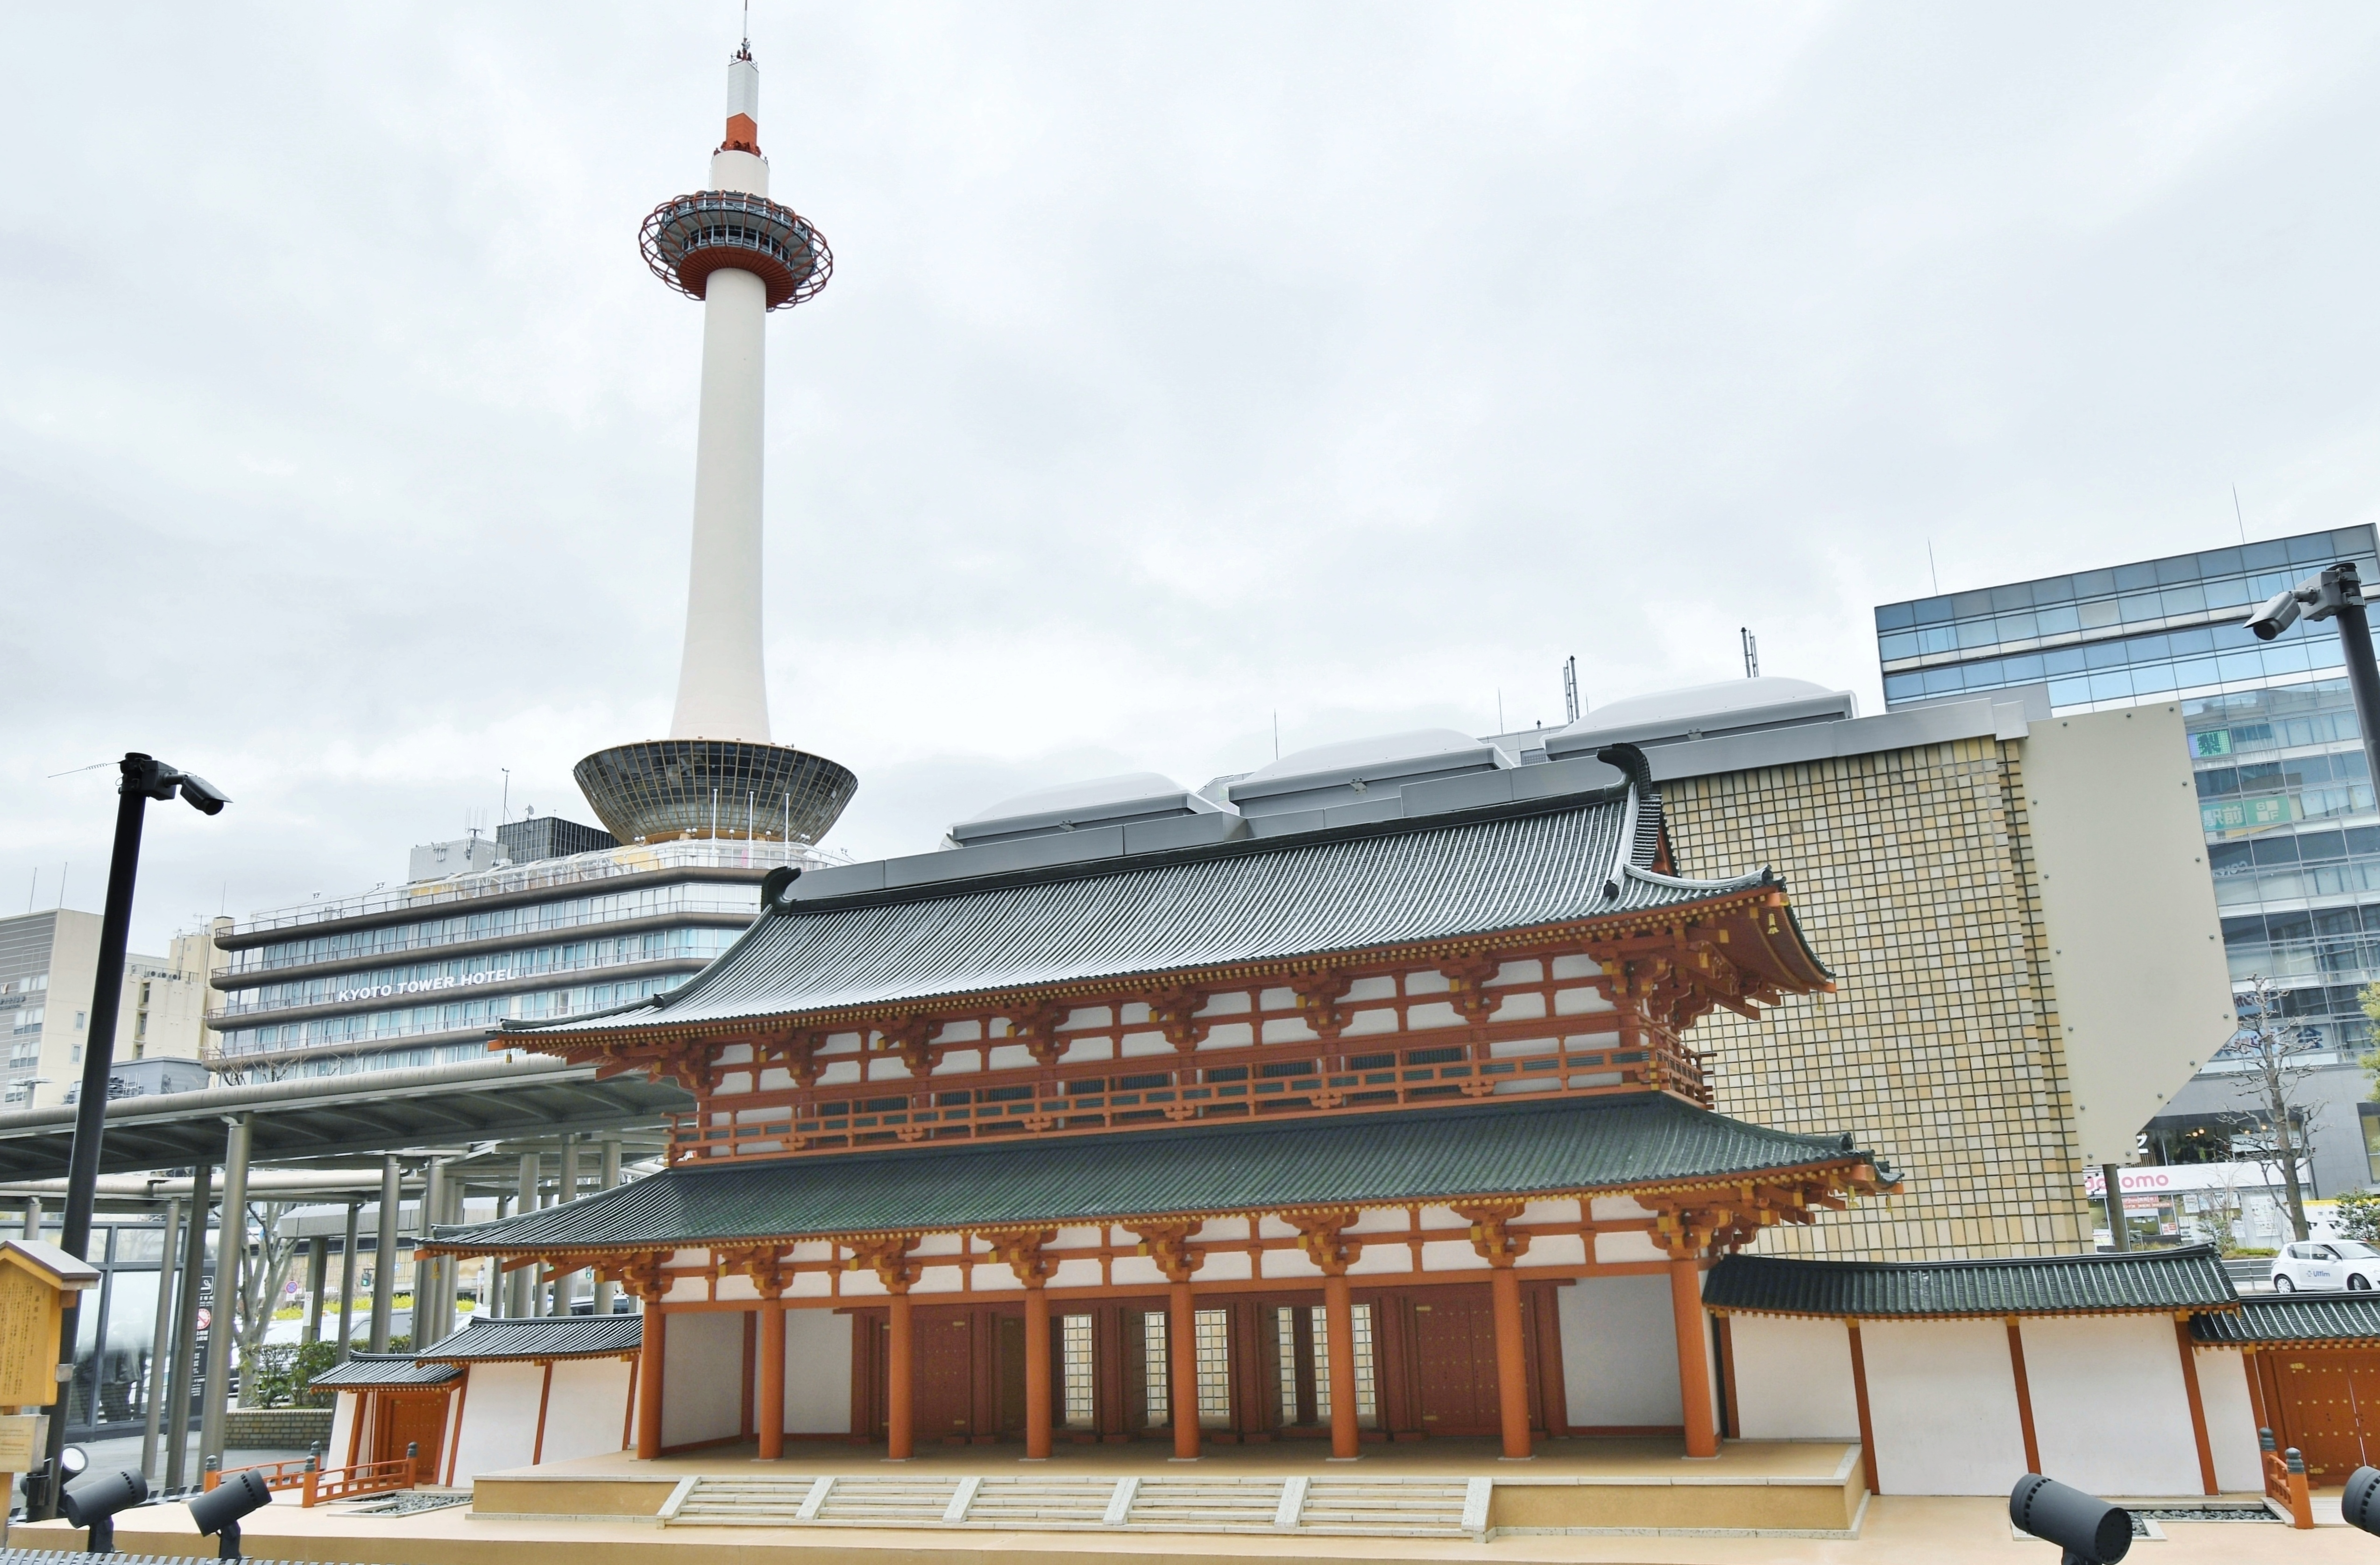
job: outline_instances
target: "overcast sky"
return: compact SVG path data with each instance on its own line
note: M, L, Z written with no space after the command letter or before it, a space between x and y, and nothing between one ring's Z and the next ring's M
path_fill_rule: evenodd
M1402 728L1560 721L1561 659L1577 655L1589 703L1738 673L1737 626L1758 634L1764 668L1878 696L1871 607L1930 591L1929 540L1944 591L2225 543L2272 536L2374 518L2380 6L799 6L759 0L751 20L774 194L817 222L837 256L823 296L769 320L767 640L776 734L854 768L861 791L830 842L863 857L927 849L946 823L1018 789L1144 767L1197 784L1286 748ZM737 23L734 4L528 6L13 6L0 11L0 904L99 907L113 805L110 771L51 775L141 747L210 777L237 800L220 819L152 809L135 949L198 922L401 880L408 846L492 823L502 801L589 820L569 770L589 750L666 733L681 627L701 319L641 265L637 223L705 176Z

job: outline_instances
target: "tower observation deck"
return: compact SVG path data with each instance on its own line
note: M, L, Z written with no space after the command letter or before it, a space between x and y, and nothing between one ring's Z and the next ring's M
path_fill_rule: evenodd
M758 71L747 42L729 63L726 136L711 158L709 188L665 201L644 221L638 240L647 263L665 284L705 305L705 325L687 611L676 706L669 737L608 747L579 761L575 778L605 827L624 842L745 836L815 842L832 827L856 790L856 776L837 762L771 740L762 648L762 498L765 316L816 297L832 275L832 253L813 225L794 210L768 198L769 166L758 143Z

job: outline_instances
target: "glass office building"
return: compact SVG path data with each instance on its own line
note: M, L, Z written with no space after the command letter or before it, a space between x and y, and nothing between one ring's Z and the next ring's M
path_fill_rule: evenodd
M2300 623L2271 643L2258 642L2242 625L2252 607L2336 561L2357 560L2367 582L2379 580L2373 528L2356 527L1880 606L1875 615L1888 709L2025 685L2045 685L2053 712L2093 711L2155 700L2179 700L2184 716L2228 953L2235 982L2261 974L2281 984L2286 1013L2345 1062L2369 1044L2372 1028L2356 1001L2361 987L2380 978L2380 820L2334 625Z
M504 1019L570 1016L638 1001L682 984L733 942L759 914L760 880L780 865L810 869L833 861L813 846L768 840L707 839L616 846L407 884L219 924L210 1065L236 1080L421 1066L487 1059L489 1038Z

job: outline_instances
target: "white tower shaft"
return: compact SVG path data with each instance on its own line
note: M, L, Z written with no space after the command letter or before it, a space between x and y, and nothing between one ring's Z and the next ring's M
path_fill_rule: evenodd
M671 736L771 743L762 641L762 503L766 287L752 272L722 268L709 274L704 292L704 337L688 600L680 682ZM768 164L753 153L723 149L712 157L710 188L767 195ZM739 112L737 91L747 90L731 71L730 113Z

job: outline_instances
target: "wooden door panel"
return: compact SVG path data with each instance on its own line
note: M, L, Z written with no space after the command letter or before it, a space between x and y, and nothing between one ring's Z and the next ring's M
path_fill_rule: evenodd
M2341 1483L2362 1461L2363 1443L2358 1430L2355 1376L2350 1367L2353 1355L2323 1352L2284 1352L2278 1363L2281 1393L2289 1409L2288 1425L2292 1439L2304 1457L2310 1478L2316 1487Z
M436 1484L443 1448L448 1397L445 1393L404 1393L382 1392L373 1461L395 1461L403 1458L409 1444L416 1448L416 1483Z
M914 1426L918 1438L933 1440L966 1440L975 1432L975 1323L972 1310L962 1308L915 1308L912 1326Z
M1500 1425L1497 1400L1494 1314L1490 1289L1482 1286L1431 1289L1413 1304L1421 1426L1427 1434L1473 1435L1496 1433Z

